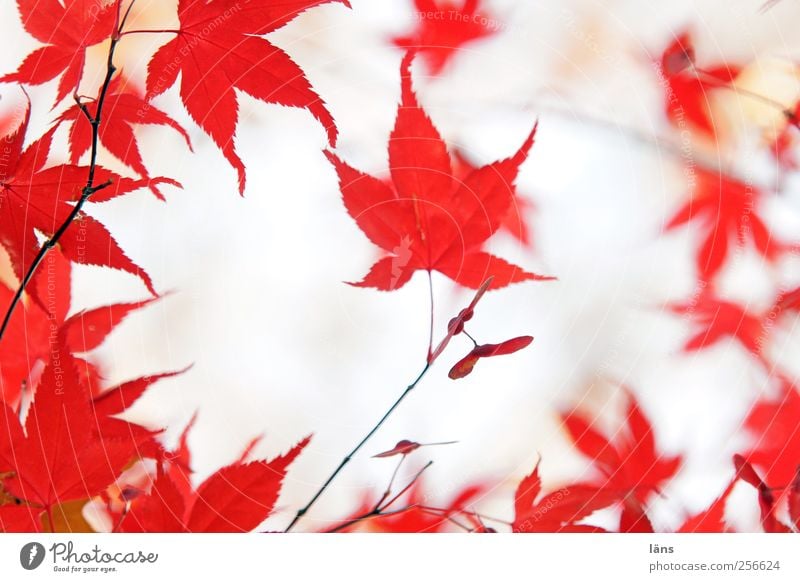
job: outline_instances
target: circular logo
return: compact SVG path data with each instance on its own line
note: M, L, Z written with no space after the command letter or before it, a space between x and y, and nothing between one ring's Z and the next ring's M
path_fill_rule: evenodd
M42 563L45 557L46 552L44 546L37 542L30 542L23 546L20 552L20 562L23 568L27 570L33 570L39 567Z

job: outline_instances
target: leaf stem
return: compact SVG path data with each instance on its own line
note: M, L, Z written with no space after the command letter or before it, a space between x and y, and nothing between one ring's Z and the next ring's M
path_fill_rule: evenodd
M51 249L57 245L68 229L78 217L91 195L111 185L110 181L95 186L95 178L99 148L99 133L103 108L116 68L113 61L116 48L121 38L122 32L122 27L127 19L136 0L132 0L125 14L121 19L121 4L118 3L115 30L111 38L107 57L106 74L98 95L95 114L93 117L87 107L80 99L76 98L77 104L91 125L92 130L90 160L87 181L78 200L67 217L51 237L44 242L26 271L18 287L6 312L0 328L0 341L4 337L12 316L34 276L41 263Z
M427 274L429 295L430 315L429 335L428 350L426 360L430 362L432 357L433 347L434 321L435 317L433 284L432 279L432 273L428 269Z

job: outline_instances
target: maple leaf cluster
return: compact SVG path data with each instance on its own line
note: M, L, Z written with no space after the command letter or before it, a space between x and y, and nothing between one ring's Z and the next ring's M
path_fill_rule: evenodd
M773 306L757 310L722 297L718 282L743 251L754 250L768 269L797 250L797 244L779 239L761 213L773 192L768 188L691 155L684 172L690 176L688 198L673 214L666 224L666 231L671 232L683 228L692 228L697 238L695 257L697 280L696 293L692 298L669 305L672 311L689 319L695 327L694 334L684 345L684 351L691 352L703 349L728 339L736 340L759 364L770 370L769 346L772 333L782 316L795 308L787 300L794 292L778 288ZM724 62L706 64L696 54L693 34L683 29L662 52L658 64L663 80L665 110L668 120L677 129L706 140L707 146L717 159L721 159L723 148L730 146L720 134L725 122L721 115L715 115L714 98L725 92L736 93L736 79L744 69L743 65ZM797 128L795 111L800 104L786 107L763 96L746 93L739 98L759 99L783 110L787 121L772 150L780 160L787 160L791 152L791 132Z
M272 513L287 467L309 441L305 439L285 455L268 462L243 458L213 474L195 489L191 486L191 460L185 432L176 451L166 451L158 439L160 432L125 420L118 416L136 403L153 385L180 372L141 377L108 388L92 354L128 315L147 306L154 300L105 306L70 314L71 263L55 251L48 256L45 272L49 277L38 282L48 287L50 312L33 301L13 316L8 341L0 344L0 371L3 390L0 402L0 531L78 531L86 526L80 509L92 500L106 508L116 531L251 531ZM157 472L132 480L125 476L132 466L155 463ZM6 298L11 290L0 285L0 296Z
M89 505L101 512L113 532L251 532L274 514L288 469L309 443L309 437L270 461L251 459L256 440L235 460L199 482L192 469L188 424L174 449L163 444L163 427L149 427L126 420L126 413L157 383L183 373L169 372L108 386L95 352L127 317L158 300L155 282L118 244L106 227L84 210L84 203L101 204L145 188L162 201L181 183L148 169L136 134L140 125L160 126L176 132L192 150L188 131L152 101L175 85L185 110L236 172L238 193L245 194L247 168L236 146L240 94L268 103L307 110L325 130L327 159L336 175L344 209L382 255L354 286L392 292L403 287L419 272L440 273L458 285L477 290L471 303L450 320L444 337L435 348L431 337L424 371L354 451L366 442L457 336L469 337L473 347L451 367L448 376L457 381L471 374L481 359L513 355L531 345L534 337L522 335L494 343L478 343L466 330L484 293L517 283L552 280L494 255L488 247L502 229L529 248L533 236L522 217L533 205L517 191L516 180L534 145L539 123L533 119L516 152L487 165L473 166L447 143L420 102L411 74L416 57L436 76L471 43L498 33L497 22L480 1L415 0L414 30L391 42L404 51L400 66L400 101L388 143L389 178L375 177L350 166L336 148L338 129L331 113L302 70L285 51L266 38L305 11L324 4L350 5L346 0L177 0L176 27L133 31L124 28L134 2L118 0L16 0L23 27L41 45L0 81L25 85L57 84L52 124L42 135L30 136L31 101L16 118L0 112L0 134L4 147L0 178L0 240L18 285L0 284L0 303L11 306L0 341L0 531L91 531L82 510ZM689 300L672 302L669 310L688 319L694 328L682 350L694 353L731 340L778 382L777 390L758 398L744 423L751 444L731 461L730 481L708 508L683 520L674 531L733 531L725 513L734 488L751 488L765 533L800 530L800 390L775 369L769 344L775 327L800 309L800 289L778 289L770 307L758 309L723 298L718 282L739 250L750 247L770 266L798 248L776 237L761 211L771 191L714 165L695 164L689 197L666 223L666 231L696 227L699 242L694 254L699 293ZM397 460L396 469L383 496L368 495L350 516L323 531L437 532L457 529L488 534L503 526L516 532L651 532L662 528L652 520L652 506L679 473L687 456L660 450L653 425L632 390L624 389L625 415L614 433L599 428L590 411L568 410L560 417L574 450L591 463L592 476L545 492L539 464L516 486L511 522L482 514L476 507L493 486L467 483L442 505L431 504L421 477L430 462L397 491L398 470L435 444L404 439L373 458ZM689 32L682 32L657 58L664 86L664 117L675 130L689 129L715 149L726 133L709 97L735 90L743 65L702 62ZM76 312L71 287L75 263L121 270L140 278L150 297ZM165 42L148 57L144 88L122 75L113 62L115 46L132 33L162 35ZM791 170L800 104L783 107L787 123L771 147L781 168ZM95 97L86 97L88 49L107 44L106 78ZM297 522L350 459L350 454L308 505L297 513ZM108 153L123 169L113 172L97 160ZM53 161L59 138L65 139L67 160Z

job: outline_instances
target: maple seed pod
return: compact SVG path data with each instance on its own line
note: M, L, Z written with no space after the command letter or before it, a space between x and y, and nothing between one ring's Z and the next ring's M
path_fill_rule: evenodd
M499 344L487 344L475 346L467 355L455 364L448 374L448 377L455 380L462 378L470 374L480 358L511 354L523 349L529 345L533 340L533 336L520 336L503 342Z
M407 455L421 447L422 445L416 442L404 439L399 441L398 441L394 448L375 455L372 458L384 458L399 455Z

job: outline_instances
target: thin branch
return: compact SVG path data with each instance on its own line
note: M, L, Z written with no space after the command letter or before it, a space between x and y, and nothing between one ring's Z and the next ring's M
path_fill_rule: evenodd
M458 527L470 533L474 531L474 529L470 527L463 524L451 516L449 512L446 510L424 506L420 506L419 509L424 512L434 516L440 517L452 523Z
M387 512L375 512L374 510L368 513L355 517L325 531L324 533L336 533L342 531L359 523L380 517L387 517L401 514L414 509L417 505L410 505L400 509Z
M333 481L351 460L354 455L362 448L386 421L389 417L420 382L426 374L430 368L430 363L426 363L423 369L412 383L408 385L402 393L361 441L345 456L341 462L307 504L299 510L293 519L284 531L289 532L309 510L322 495Z
M785 106L779 102L765 95L740 87L735 86L730 83L722 81L713 75L700 68L694 67L693 69L699 79L701 78L710 83L715 83L719 89L727 89L739 95L745 96L754 100L759 101L775 109L780 111L786 115L791 115L791 111Z
M384 505L382 509L385 509L391 506L407 492L419 479L422 475L433 463L433 461L429 461L426 465L422 467L408 484L390 500Z
M475 348L476 347L477 348L479 344L478 343L465 329L461 331L467 338L471 340Z
M373 511L379 510L383 502L388 498L391 493L394 482L399 471L405 460L406 455L401 455L400 461L399 461L394 470L388 485L386 489L381 497L375 505Z
M359 523L365 521L379 517L385 517L402 513L416 507L416 503L398 510L386 511L390 507L410 489L419 479L428 467L429 468L434 462L430 461L419 471L415 475L403 489L389 501L382 505L384 501L391 493L391 489L397 473L405 458L405 454L396 467L386 491L373 508L373 509L363 514L350 519L326 531L325 533L334 533L341 531Z
M117 16L114 33L111 38L107 59L106 74L97 99L95 116L92 116L87 107L80 99L76 98L77 104L91 125L92 131L90 159L87 181L77 202L67 217L51 237L44 242L23 277L5 314L0 330L1 341L10 323L11 318L22 297L32 280L39 266L50 250L57 245L65 233L80 214L85 204L93 194L111 185L109 181L95 186L95 178L99 148L99 133L103 108L116 68L113 61L116 48L120 40L122 26L136 0L132 0L124 16L120 21L121 3L117 7Z

